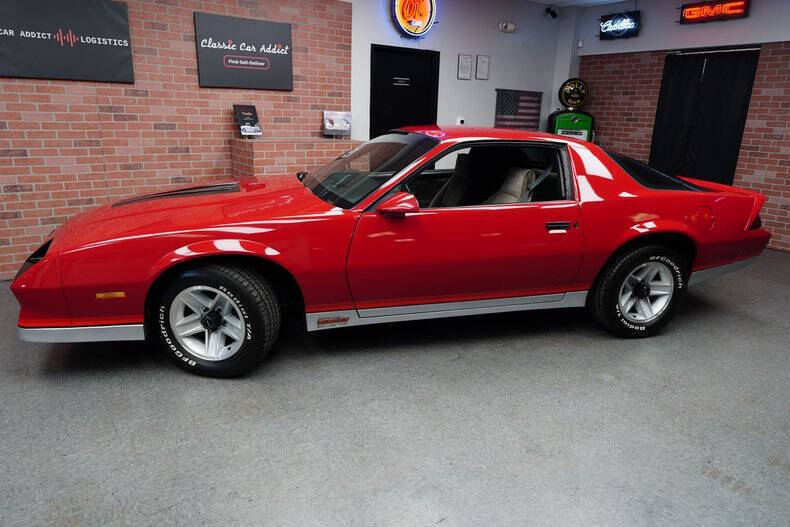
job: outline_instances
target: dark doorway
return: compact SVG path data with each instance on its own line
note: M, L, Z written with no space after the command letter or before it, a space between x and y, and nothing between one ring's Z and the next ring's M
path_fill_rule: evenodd
M435 124L437 119L438 85L440 52L379 45L373 44L371 50L370 138L373 138L391 129L411 125Z
M666 173L731 184L734 177L760 50L744 50L720 51L669 54L666 58L653 132L650 159L651 166Z

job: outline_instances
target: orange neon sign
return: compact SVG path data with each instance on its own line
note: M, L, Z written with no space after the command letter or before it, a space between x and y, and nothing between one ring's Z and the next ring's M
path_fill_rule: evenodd
M690 24L744 18L748 16L749 4L749 0L719 0L717 1L698 2L691 4L684 4L681 8L681 24Z
M434 23L436 15L436 0L392 0L393 18L399 28L407 35L413 37L418 37L422 36L428 32Z

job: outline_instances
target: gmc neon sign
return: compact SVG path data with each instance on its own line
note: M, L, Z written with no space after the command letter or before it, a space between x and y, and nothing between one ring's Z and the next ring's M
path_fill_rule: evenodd
M744 18L748 16L749 6L750 0L715 0L717 1L697 2L688 4L684 4L681 8L680 24L691 24Z

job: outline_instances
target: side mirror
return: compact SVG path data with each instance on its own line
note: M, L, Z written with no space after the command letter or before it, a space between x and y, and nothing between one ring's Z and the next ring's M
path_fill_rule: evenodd
M375 210L383 216L390 218L402 218L408 213L414 213L419 212L420 208L417 199L411 194L404 192L399 192L394 195L379 205Z

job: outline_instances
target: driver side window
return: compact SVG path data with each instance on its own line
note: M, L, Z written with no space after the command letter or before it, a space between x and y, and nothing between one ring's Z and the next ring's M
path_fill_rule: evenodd
M553 146L502 144L498 145L478 145L452 150L399 185L393 191L409 192L417 198L421 208L435 208L511 204L562 200L569 199L566 176L560 148Z

